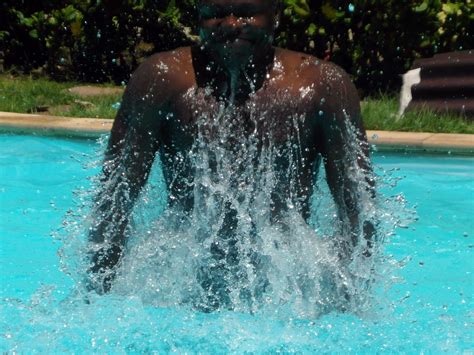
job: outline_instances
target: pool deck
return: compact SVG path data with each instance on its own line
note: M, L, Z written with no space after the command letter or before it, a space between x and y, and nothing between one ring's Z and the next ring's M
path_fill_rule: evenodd
M113 120L109 119L87 118L73 118L34 114L26 114L6 112L0 112L0 132L25 133L34 133L48 135L62 135L72 137L96 137L97 135L109 132L112 126ZM408 149L432 151L448 151L470 153L474 153L474 135L468 134L421 133L411 132L385 131L376 131L368 130L367 135L369 142L382 149Z

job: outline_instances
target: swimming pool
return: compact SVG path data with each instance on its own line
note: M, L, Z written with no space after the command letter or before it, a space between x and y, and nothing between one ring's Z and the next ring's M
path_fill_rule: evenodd
M386 252L406 266L386 276L394 280L393 285L383 296L389 298L384 307L361 317L349 314L332 313L316 319L277 318L233 312L201 313L187 309L150 307L133 297L105 296L89 304L66 301L72 285L71 279L60 271L60 260L56 253L59 246L50 236L51 232L61 226L64 214L74 206L72 190L88 187L86 177L93 173L94 169L83 169L82 164L95 156L97 147L94 141L3 134L0 149L1 186L0 191L0 278L1 290L0 347L1 351L40 352L224 352L370 352L381 351L404 352L460 352L473 349L473 311L472 307L473 281L472 241L474 230L471 216L474 209L474 157L376 153L373 160L385 169L397 168L395 174L403 178L395 189L403 192L410 203L416 205L419 221L405 229L400 229L388 242Z

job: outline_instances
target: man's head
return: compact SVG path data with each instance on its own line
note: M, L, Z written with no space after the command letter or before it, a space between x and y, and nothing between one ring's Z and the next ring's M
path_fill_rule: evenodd
M198 5L200 35L204 45L222 58L238 61L246 60L252 56L257 56L259 52L271 46L273 39L274 31L277 24L279 14L278 7L279 0L199 0Z

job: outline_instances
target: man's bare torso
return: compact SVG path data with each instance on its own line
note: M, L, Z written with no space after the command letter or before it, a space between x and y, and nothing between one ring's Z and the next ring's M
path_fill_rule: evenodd
M325 108L324 88L321 78L321 66L332 67L328 64L322 64L314 57L286 50L276 49L273 63L262 84L255 92L233 103L222 101L206 87L200 85L190 48L182 48L171 52L158 54L149 59L148 66L156 71L148 74L155 77L146 98L153 98L149 110L154 113L149 116L159 120L159 124L149 123L160 144L160 156L163 166L163 171L171 199L187 208L192 207L192 181L194 174L189 163L183 162L195 144L198 137L207 143L222 137L222 130L227 132L221 145L231 150L239 150L239 146L247 138L251 136L259 149L271 147L275 154L275 169L285 172L289 169L297 169L296 193L288 189L290 177L283 174L275 188L273 201L275 210L282 210L288 202L293 205L297 203L306 218L308 213L308 200L312 193L314 174L319 166L320 141L319 136ZM166 95L154 92L166 88Z
M224 300L227 288L219 282L221 271L233 268L238 259L237 240L256 239L263 230L290 226L297 219L309 217L309 199L313 192L314 177L322 160L326 174L326 180L337 209L338 218L350 231L336 241L340 258L349 260L357 243L372 240L372 225L360 219L360 192L373 191L370 179L354 179L354 170L370 174L365 133L361 119L357 92L348 75L338 67L305 54L274 48L272 44L280 13L277 1L259 0L198 0L200 45L157 54L145 61L132 75L113 126L105 156L100 190L96 197L89 239L93 244L91 263L91 288L104 292L108 291L126 246L127 230L134 205L148 179L155 157L159 155L168 191L170 212L181 221L199 221L191 227L201 226L205 231L196 230L197 241L212 235L214 242L209 247L214 260L204 267L200 277L202 289L210 296Z

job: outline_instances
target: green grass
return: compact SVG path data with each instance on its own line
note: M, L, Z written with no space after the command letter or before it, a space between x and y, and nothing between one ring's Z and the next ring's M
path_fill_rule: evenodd
M417 132L450 133L465 133L474 134L474 121L456 115L436 113L429 110L408 111L400 118L397 117L398 107L398 98L385 96L375 99L370 98L362 102L362 116L366 130L373 130L402 131Z
M67 89L81 84L72 82L64 83L55 82L44 78L34 79L25 76L21 77L13 77L9 75L0 75L0 111L24 113L34 113L48 107L48 114L71 117L115 118L117 110L115 104L121 101L121 95L107 95L91 97L81 97L67 92Z
M27 113L34 112L35 108L49 106L48 113L53 115L78 117L114 118L117 111L117 103L121 101L121 95L108 95L83 98L70 94L67 89L80 84L74 82L60 83L45 79L34 79L25 76L19 77L13 77L9 75L0 75L0 111ZM395 117L398 110L398 98L388 96L382 96L377 98L370 98L362 101L362 116L366 129L375 130L446 133L467 133L474 134L474 121L465 119L459 116L434 113L427 110L421 111L408 112L401 118ZM90 103L85 105L79 101L86 101Z

